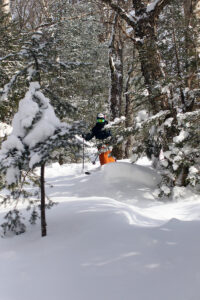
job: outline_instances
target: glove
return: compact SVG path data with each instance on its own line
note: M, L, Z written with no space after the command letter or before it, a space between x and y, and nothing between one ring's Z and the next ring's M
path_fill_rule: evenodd
M84 134L82 134L82 138L85 139L86 135Z

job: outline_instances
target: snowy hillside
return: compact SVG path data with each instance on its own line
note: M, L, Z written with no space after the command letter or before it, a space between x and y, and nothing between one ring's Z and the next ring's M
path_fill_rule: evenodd
M173 202L159 202L156 196L156 185L160 179L147 160L143 159L136 166L126 162L109 164L103 167L87 165L86 168L92 169L92 174L88 176L82 173L82 166L78 164L60 166L56 163L46 169L46 184L48 197L60 203L47 212L47 237L40 238L40 225L30 226L24 235L1 239L0 256L0 300L128 300L200 300L200 240L199 236L200 226L200 197L183 188L178 189Z

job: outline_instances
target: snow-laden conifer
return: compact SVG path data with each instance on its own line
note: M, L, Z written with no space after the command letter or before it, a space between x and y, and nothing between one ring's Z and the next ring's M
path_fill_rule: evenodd
M44 175L44 169L45 165L51 158L51 154L53 150L62 147L71 148L78 147L80 142L76 139L75 135L77 131L78 124L70 125L60 122L55 113L49 101L40 90L40 86L38 82L31 82L28 91L23 99L19 103L19 110L15 115L12 124L13 130L7 140L2 143L2 147L0 153L0 164L1 170L5 173L6 186L13 188L17 188L18 192L14 193L20 197L21 195L19 188L23 180L23 172L29 172L33 171L35 167L40 166L42 171L41 174L40 184L41 192L41 206L44 214L45 208L45 198ZM46 235L46 231L44 229L42 236ZM43 224L46 224L45 219Z

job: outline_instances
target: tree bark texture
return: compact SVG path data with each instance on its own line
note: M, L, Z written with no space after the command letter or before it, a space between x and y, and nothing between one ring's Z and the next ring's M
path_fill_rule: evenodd
M10 12L10 0L0 0L0 13L5 14L9 14Z
M10 7L10 0L0 0L0 17L3 17L4 22L3 20L4 25L8 25L9 24L11 20Z
M120 35L120 30L118 27L118 20L119 18L116 13L112 30L112 34L109 49L109 62L111 78L110 97L109 102L110 100L110 104L111 118L113 120L117 117L121 117L122 107L122 103L123 81L123 43L122 39Z
M118 22L119 22L119 17L116 12L114 19L114 23L112 29L112 33L109 48L109 62L111 78L110 97L109 101L110 105L110 114L111 120L113 120L118 117L122 116L122 104L123 82L123 42ZM122 159L123 155L123 151L122 146L121 144L113 147L112 153L116 159Z
M40 185L41 183L41 233L42 237L46 236L47 234L46 225L47 227L46 222L45 205L45 165L44 162L41 166Z
M125 86L125 112L126 120L125 124L126 128L131 127L133 126L134 116L134 112L133 107L134 95L132 91L130 94L130 81L131 79L134 75L134 57L131 65L128 71L128 74ZM130 136L128 136L125 146L125 158L130 158L131 154L132 154L133 142L133 138L130 134Z
M165 78L165 74L163 69L161 65L161 57L157 46L156 27L157 13L158 15L159 11L155 10L146 17L142 17L146 9L142 1L138 0L133 2L133 8L135 9L135 13L138 18L135 29L136 47L138 51L141 65L141 69L149 94L149 98L152 108L153 113L158 113L162 109L167 109L167 105L168 101L167 95L162 94L160 90L156 88L157 84L163 82Z
M183 3L185 19L185 48L187 52L186 59L186 68L188 75L186 79L186 86L190 89L198 89L199 87L199 82L198 73L200 57L200 4L200 0L184 0ZM194 107L193 103L186 109L190 111L194 109ZM192 32L191 33L191 28L193 28Z

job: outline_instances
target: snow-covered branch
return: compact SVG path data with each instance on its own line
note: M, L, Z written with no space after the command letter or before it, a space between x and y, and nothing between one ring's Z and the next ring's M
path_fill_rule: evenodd
M38 82L31 82L29 89L24 98L19 102L19 110L15 115L12 124L13 130L11 134L3 144L0 153L0 169L5 170L8 184L11 184L17 181L20 175L21 170L27 170L32 169L48 160L52 151L57 148L62 147L71 147L82 143L76 139L76 134L80 133L80 128L81 124L76 122L72 125L65 123L61 123L59 119L56 116L54 110L49 101L40 90L40 86Z
M105 125L105 127L103 128L107 129L115 126L118 125L122 124L125 120L126 118L123 116L119 118L115 118L114 121L110 122L108 123L110 124Z
M127 22L127 24L133 27L135 26L137 19L136 19L130 14L129 14L122 8L118 5L114 3L110 0L102 0L103 3L104 1L104 3L109 5L115 12L119 14L119 16Z
M67 69L70 67L76 67L85 66L94 65L91 63L77 62L61 62L63 61L59 62L60 66L61 66Z
M158 122L160 123L164 122L164 120L172 113L168 110L164 111L161 111L155 115L152 116L148 118L139 124L141 125L136 127L140 128L144 128L146 127L150 128L150 126L151 126L158 123Z
M15 57L17 55L15 53L11 53L3 57L0 57L0 62L6 60L11 57Z
M166 5L170 3L171 0L155 0L148 4L146 8L146 12L145 13L142 9L141 11L142 15L136 17L134 11L132 11L129 13L128 13L122 8L118 5L112 2L114 1L111 0L102 0L102 2L103 2L111 7L120 17L126 21L129 26L134 27L137 25L137 22L141 22L141 19L146 19L146 22L149 18L153 18L159 15L159 14ZM141 6L142 8L142 3Z
M159 14L163 9L163 8L171 2L171 0L154 0L154 1L148 4L147 7L146 11L150 16L151 17L155 17L159 15Z
M5 123L1 122L0 123L0 138L4 138L6 136L11 133L12 129L12 127Z
M22 75L27 72L27 70L34 64L32 63L29 64L23 69L15 73L10 80L9 83L7 83L4 87L2 93L1 91L0 102L3 101L7 101L8 99L8 95L10 92L18 77Z

